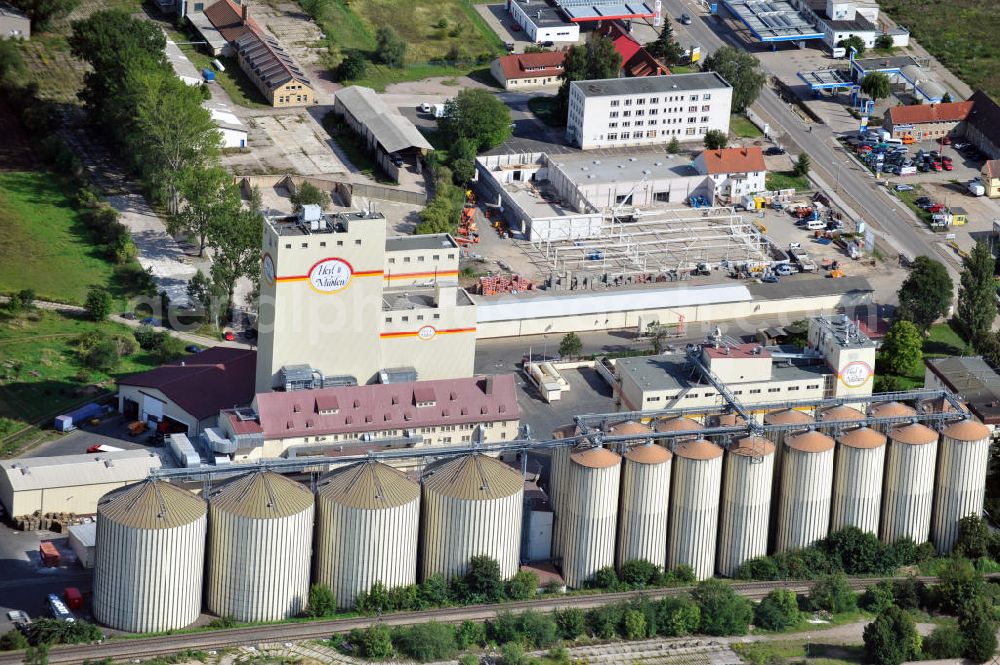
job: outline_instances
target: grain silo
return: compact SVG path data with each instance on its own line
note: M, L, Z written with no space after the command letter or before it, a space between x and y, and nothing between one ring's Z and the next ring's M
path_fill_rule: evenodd
M831 436L835 436L838 432L857 425L866 419L866 415L861 411L855 408L844 405L837 405L820 411L817 415L816 420L821 423L830 422L840 422L845 424L834 426L819 426L820 429Z
M882 542L891 543L908 536L918 545L929 539L938 434L936 431L921 424L915 423L890 429L886 462L880 532Z
M634 447L624 454L621 483L618 534L617 563L618 567L630 560L645 560L661 567L666 559L666 549L672 454L660 445L649 443Z
M554 558L561 556L561 545L558 526L559 518L559 511L562 500L561 493L566 485L564 477L568 470L570 461L570 456L577 444L569 444L552 449L550 456L550 463L548 489L549 500L553 511L552 552ZM559 428L553 432L553 439L564 439L579 436L581 430L573 424Z
M981 516L983 510L986 477L989 458L990 432L986 426L971 419L949 425L942 433L942 439L939 445L932 531L932 539L939 553L946 554L952 551L958 535L958 521L969 515Z
M892 401L890 402L884 402L874 405L870 411L870 416L876 418L909 418L916 415L916 410L909 406L899 402ZM882 433L887 434L893 425L887 424L877 424L873 427Z
M877 430L866 427L860 427L844 432L837 437L830 526L831 533L849 527L855 527L865 532L878 536L886 445L886 437Z
M595 447L576 451L571 455L569 469L565 477L566 486L562 494L565 500L558 525L562 547L562 570L565 583L572 588L579 588L592 579L595 571L615 564L615 545L621 474L621 457L605 448Z
M145 632L174 630L187 626L197 619L201 611L207 510L205 501L190 492L164 481L147 480L112 491L102 497L97 504L97 530L93 586L93 615L98 622L115 629L130 632Z
M653 431L651 428L636 421L625 421L615 424L607 429L607 433L612 436L637 435L652 435ZM630 445L642 444L642 440L636 439Z
M676 417L662 420L657 420L654 424L653 428L657 433L670 434L674 436L661 438L659 442L664 443L682 440L686 438L697 438L697 432L704 428L702 424L690 418L684 417ZM684 432L689 432L693 433L689 437L677 436L676 435Z
M830 517L834 454L834 441L828 436L817 431L808 431L790 435L785 439L777 525L775 535L775 551L782 552L807 547L827 535Z
M726 453L724 460L721 499L719 506L719 530L716 567L719 574L732 577L745 561L767 554L768 533L775 454L775 445L769 440L759 436L747 436L735 441Z
M693 439L680 442L674 447L674 452L666 567L671 570L682 564L692 567L698 579L710 578L714 572L722 466L723 448L704 439Z
M369 461L339 469L324 477L317 487L317 521L315 563L315 582L329 587L334 593L339 607L354 608L358 594L369 591L375 582L380 582L389 589L416 584L417 550L420 516L420 487L401 472L380 462Z
M434 467L424 479L421 552L421 579L440 574L449 579L464 575L471 557L487 554L498 562L504 578L511 578L518 571L522 524L524 483L519 473L498 459L480 454L472 454L455 458Z
M209 526L205 589L206 607L212 613L242 622L275 621L295 616L305 609L308 597L314 510L314 495L302 484L274 472L262 471L247 474L230 481L209 493Z
M782 429L768 431L766 435L775 445L775 453L772 488L772 512L769 536L769 543L772 550L776 540L777 518L782 482L782 464L785 452L784 441L789 434L802 431L815 423L814 418L807 413L793 409L787 409L767 413L764 417L764 425L784 426ZM793 426L790 430L789 426Z
M709 423L714 427L722 427L741 426L745 424L745 419L737 413L725 413L709 417Z

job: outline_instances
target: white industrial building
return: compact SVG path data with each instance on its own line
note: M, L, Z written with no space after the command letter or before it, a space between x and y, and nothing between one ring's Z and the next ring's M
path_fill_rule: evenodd
M526 37L531 41L537 43L551 42L556 43L576 43L580 36L580 24L567 20L557 8L547 4L544 0L507 0L506 8L512 21L523 30Z
M718 130L728 134L733 88L716 72L704 72L678 75L575 81L570 86L566 136L568 141L583 149L638 146L669 143L674 137L680 142L702 141L709 130Z
M743 197L765 191L765 184L767 169L761 147L737 147L703 151L695 160L694 167L699 174L708 175L714 183L714 195L735 202L742 201Z
M879 14L880 10L878 2L862 0L793 0L802 14L815 22L818 29L823 35L822 40L831 49L837 47L840 41L855 35L863 40L866 48L873 48L879 36L886 34L890 35L893 47L905 47L909 45L909 31L899 26L888 31L879 25Z
M212 120L218 129L222 140L222 148L232 148L239 149L246 148L248 144L248 131L246 126L233 112L227 105L213 102L204 102L203 107L211 113Z

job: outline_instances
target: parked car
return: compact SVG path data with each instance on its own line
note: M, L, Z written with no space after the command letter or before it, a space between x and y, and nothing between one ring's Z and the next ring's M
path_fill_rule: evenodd
M898 192L905 192L914 190L913 186L905 184L898 184L893 188Z
M685 13L681 15L679 20L682 25L692 25L692 18L687 14Z
M185 347L185 351L189 353L198 353L202 351L202 348L197 345L192 344Z
M776 275L783 276L789 276L795 273L795 269L791 266L787 264L780 264L775 267L774 271Z
M926 204L931 204L933 201L929 197L923 196L915 199L915 204L919 206Z
M936 203L927 207L926 210L931 213L934 214L944 211L946 208L944 204Z
M235 337L234 331L230 330L225 330L222 335L224 340L227 341L234 341Z
M429 113L433 112L433 105L429 103L425 102L419 105L419 111L423 113Z
M782 155L786 154L786 150L780 146L772 146L766 149L764 154L770 156Z
M761 277L761 282L766 283L779 283L779 277L774 274L768 274Z
M949 162L943 162L942 164L942 168L946 171L952 171L954 167L951 161L947 161Z
M542 42L542 46L548 48L554 47L554 41L548 40Z

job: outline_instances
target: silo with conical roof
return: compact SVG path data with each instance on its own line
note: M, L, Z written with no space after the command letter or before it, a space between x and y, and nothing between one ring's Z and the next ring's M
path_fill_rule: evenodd
M317 519L315 565L315 582L327 586L333 591L339 607L354 608L359 594L368 592L377 581L389 589L415 584L417 580L417 553L420 518L420 486L398 470L379 462L367 461L336 470L322 478L317 488Z
M689 565L694 571L697 579L704 579L712 576L715 566L715 561L722 473L723 448L704 439L687 439L676 444L674 451L666 568L672 570L681 565Z
M782 476L775 541L775 551L782 552L808 547L828 534L830 518L834 454L834 441L828 436L817 431L808 431L787 436L784 443L785 449L782 464Z
M892 543L908 536L918 545L927 541L929 537L933 496L935 468L938 444L938 432L921 424L915 423L893 428L889 431L884 482L884 490L881 516L880 537L883 542Z
M557 558L561 556L560 530L558 526L559 518L559 507L563 503L562 492L566 486L565 476L569 468L570 456L576 448L576 444L569 444L552 449L550 456L550 462L548 492L550 505L553 511L552 546L552 557ZM568 425L557 429L553 433L553 439L566 439L580 435L580 429L574 425Z
M599 569L615 565L615 550L621 469L621 457L605 448L594 447L576 451L571 455L569 468L565 478L567 484L563 493L565 501L560 511L559 527L562 546L562 570L565 583L572 588L581 588Z
M665 561L668 523L672 454L662 446L650 442L632 448L624 454L622 471L618 533L617 562L618 567L631 560L645 560L661 567Z
M667 444L671 442L697 438L697 433L705 427L697 421L687 417L675 417L671 418L657 420L653 424L654 432L670 436L659 437L658 442L662 444Z
M208 493L209 509L208 552L205 587L206 607L211 613L243 622L276 621L295 616L304 610L308 599L314 510L314 496L307 487L277 473L262 471L250 473L227 482Z
M175 630L193 623L201 613L204 569L207 506L204 500L188 491L164 481L146 480L108 493L98 501L92 609L96 621L115 629L130 632L147 632Z
M744 562L767 554L768 532L771 503L771 488L773 480L775 446L770 440L759 436L748 436L736 440L726 452L723 465L722 490L719 508L719 532L717 549L716 568L719 574L730 577L734 576Z
M913 417L917 413L915 409L905 404L894 401L883 402L873 405L870 410L869 415L874 418L896 418L901 419ZM889 430L896 425L890 424L875 424L873 427L884 434L888 434Z
M486 555L496 560L505 579L511 578L518 571L523 511L524 482L518 472L498 459L482 454L472 454L458 457L433 466L423 480L423 507L421 537L421 580L439 574L448 579L465 575L472 556Z
M886 437L879 431L863 426L841 433L837 438L830 526L830 532L836 532L848 527L855 527L865 532L878 536L886 446Z
M840 432L850 428L855 427L866 419L866 415L861 411L855 408L844 405L837 405L819 411L816 418L820 430L831 436L835 436ZM837 425L829 425L825 423L841 423Z
M971 419L952 424L943 430L938 455L932 531L932 539L939 553L944 554L951 552L958 536L959 520L970 515L981 516L983 511L990 444L990 431L986 426Z

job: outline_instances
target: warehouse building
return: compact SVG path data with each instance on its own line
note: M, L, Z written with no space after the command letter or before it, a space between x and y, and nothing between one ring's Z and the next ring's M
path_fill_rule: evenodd
M158 454L144 450L131 450L101 453L12 459L0 461L0 501L9 516L13 518L30 515L63 512L81 514L92 514L96 512L98 500L109 491L147 477L150 471L165 465Z
M906 47L909 43L909 32L904 28L899 27L886 31L879 24L879 3L862 0L795 0L798 9L805 17L814 22L821 33L823 42L831 49L836 48L842 40L857 36L864 42L866 48L873 48L879 36L886 34L890 35L893 47ZM764 6L768 3L759 3Z
M992 429L1000 422L1000 376L981 356L925 358L925 387L934 389L945 388L957 394L977 418Z
M390 109L380 97L370 88L359 86L351 86L337 91L333 110L363 141L369 150L375 155L376 159L390 175L395 173L388 157L394 155L413 163L433 147L408 119Z
M193 437L197 435L206 427L213 425L220 409L248 404L253 399L256 351L248 349L217 346L146 372L126 376L119 380L118 409L127 419L145 421L152 429L161 423L168 424L171 431L181 431Z
M205 442L216 454L228 454L235 462L306 454L349 455L371 450L386 450L398 448L443 447L466 444L474 440L489 442L515 439L518 433L519 413L513 376L509 374L421 382L332 387L286 392L267 392L258 394L250 408L221 410L216 427L206 431Z
M566 137L569 142L584 149L666 144L674 138L681 142L702 141L709 130L718 130L728 134L731 108L732 87L715 71L677 75L578 81L571 82Z
M538 44L547 42L560 43L576 43L580 37L580 26L568 20L558 8L540 0L526 2L522 4L522 0L507 0L506 8L512 22L523 30L529 40Z
M477 308L464 290L457 286L459 249L454 239L447 234L387 237L385 217L375 211L324 215L317 206L308 206L299 216L266 218L264 223L256 391L364 383L379 379L381 371L405 368L409 381L471 376L473 372ZM305 370L305 384L292 377Z
M251 30L238 39L234 45L240 67L257 87L272 107L292 107L318 103L310 80L299 66L276 39L261 32ZM244 5L244 12L248 11Z
M565 53L561 51L545 51L537 53L511 54L494 59L491 65L491 73L494 78L505 90L517 90L560 85Z
M211 113L212 120L218 129L222 140L221 147L239 149L246 148L248 144L248 131L246 127L227 105L215 102L204 102L203 107Z

